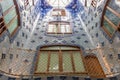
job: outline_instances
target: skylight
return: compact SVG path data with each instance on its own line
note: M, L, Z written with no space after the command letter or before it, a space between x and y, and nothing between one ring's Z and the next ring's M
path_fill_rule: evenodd
M62 8L63 8L68 5L71 1L72 0L47 0L47 1L51 6L59 8L57 7Z

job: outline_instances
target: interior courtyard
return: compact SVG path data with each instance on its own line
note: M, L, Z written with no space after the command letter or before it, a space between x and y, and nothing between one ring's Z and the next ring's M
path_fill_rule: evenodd
M120 0L0 0L0 80L120 80Z

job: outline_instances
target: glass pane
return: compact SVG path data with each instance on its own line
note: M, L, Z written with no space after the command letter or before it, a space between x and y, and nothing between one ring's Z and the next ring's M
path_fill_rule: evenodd
M84 72L85 70L83 62L79 51L75 51L73 55L75 67L76 72Z
M114 29L105 19L104 22L104 26L108 32L112 35L115 30Z
M79 50L79 49L75 47L63 46L62 47L58 46L49 46L51 47L47 47L40 49L43 50L61 50L59 49L64 50Z
M79 49L75 47L63 46L59 48L62 50L79 50Z
M120 14L120 0L110 0L110 2L108 6L114 10L118 13Z
M53 27L53 32L56 33L57 33L57 29L58 25L53 25L54 29Z
M63 55L63 72L73 72L72 68L71 57L70 52L68 51L62 51Z
M111 12L112 11L106 10L105 16L115 25L118 26L119 22L120 22L120 18Z
M16 10L14 9L12 10L8 13L8 14L4 16L5 23L8 24L16 15Z
M60 28L61 33L65 33L65 25L61 25Z
M59 72L59 62L58 51L51 51L50 61L50 65L49 70L51 72Z
M70 27L70 25L66 25L66 32L71 32Z
M71 1L72 0L47 0L48 3L54 7L61 7L59 8L67 6Z
M43 50L59 50L61 48L58 46L50 46L52 47L47 47L40 49Z
M61 11L59 10L55 10L57 11L53 11L52 14L54 16L56 16L61 15Z
M18 22L17 17L16 17L13 22L13 23L10 24L8 28L8 29L11 35L18 26Z
M4 12L8 9L13 5L14 5L13 0L1 0L0 4L1 2L3 12Z
M53 32L53 27L54 29L53 25L49 25L48 30L48 32Z
M39 56L38 65L37 63L38 68L37 66L37 71L35 72L46 72L47 70L48 57L48 52L42 51L41 51Z

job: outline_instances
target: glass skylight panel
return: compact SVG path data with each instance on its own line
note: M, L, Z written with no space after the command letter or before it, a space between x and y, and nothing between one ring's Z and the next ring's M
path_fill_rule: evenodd
M68 5L71 1L72 0L47 0L47 1L51 6L56 7L64 7Z

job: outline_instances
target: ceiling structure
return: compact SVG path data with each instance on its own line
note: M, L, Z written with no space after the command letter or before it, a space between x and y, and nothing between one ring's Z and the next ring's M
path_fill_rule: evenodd
M59 8L57 7L61 8L65 8L65 6L66 6L71 2L73 1L71 0L46 0L48 4L49 3L51 6L55 7Z

